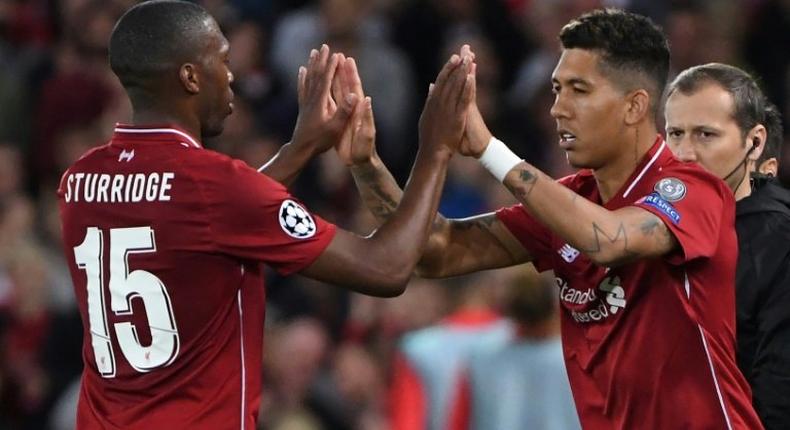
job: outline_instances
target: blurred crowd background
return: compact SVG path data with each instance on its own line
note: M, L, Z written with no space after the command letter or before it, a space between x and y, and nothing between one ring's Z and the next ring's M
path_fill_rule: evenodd
M379 153L401 183L405 182L416 150L417 120L429 84L445 59L463 43L470 43L478 56L478 104L488 124L514 151L556 177L571 173L559 148L549 109L552 99L549 77L559 55L557 32L568 20L598 6L621 7L650 16L665 29L671 42L673 74L689 66L714 61L736 64L754 73L771 100L787 115L790 109L790 0L655 1L651 0L200 0L217 19L231 44L230 66L235 75L236 106L222 136L205 144L259 167L289 139L297 113L295 86L298 66L306 62L309 50L323 43L356 59L365 88L373 100ZM107 63L107 45L112 26L133 0L0 0L0 429L71 429L81 365L82 329L60 243L55 188L63 170L84 151L107 141L115 123L129 121L130 106ZM550 297L556 295L551 279L525 266L442 281L414 279L403 296L387 300L364 297L296 276L284 279L272 273L267 281L266 343L260 429L404 429L415 414L399 364L416 336L455 324L476 330L505 322L511 332L500 347L556 341L558 329ZM316 214L363 235L376 227L370 214L362 207L349 173L331 152L313 161L292 189ZM440 208L450 218L472 215L513 203L511 196L473 161L455 157ZM473 363L474 353L433 349L439 363ZM537 388L568 383L546 377ZM541 367L522 357L514 366ZM508 369L507 360L488 374ZM787 184L790 168L780 174ZM529 408L532 401L510 407ZM515 370L510 379L526 375Z

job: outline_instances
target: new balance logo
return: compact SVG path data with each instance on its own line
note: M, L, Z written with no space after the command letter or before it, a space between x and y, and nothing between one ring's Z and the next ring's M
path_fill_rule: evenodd
M560 255L566 262L571 263L579 256L580 252L568 244L565 244L562 248L557 251Z
M118 162L124 161L128 162L132 160L133 159L135 154L134 149L130 151L128 151L124 149L119 155Z

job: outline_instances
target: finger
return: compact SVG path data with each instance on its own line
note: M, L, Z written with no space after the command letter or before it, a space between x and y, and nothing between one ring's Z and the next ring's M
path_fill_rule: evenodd
M457 105L458 98L463 88L466 78L470 70L471 59L467 56L462 58L462 65L453 70L448 77L445 85L443 89L440 89L439 97L443 100L447 100L453 106Z
M356 139L354 137L358 135L363 126L364 117L365 111L364 107L365 103L365 100L363 100L358 103L353 112L351 120L352 134L352 142Z
M337 71L336 76L340 85L340 89L343 95L354 92L350 87L348 80L348 72L350 57L345 57L345 55L341 53Z
M307 70L304 66L300 66L298 72L297 85L298 99L298 103L301 105L305 102L305 82Z
M456 107L459 110L463 110L468 108L468 106L463 106L466 104L472 104L476 103L476 69L477 65L474 62L470 64L470 71L467 76L467 80L464 85L464 87L459 95L458 103ZM468 102L465 101L465 94L468 90L467 85L468 87L469 82L468 81L471 76L472 80L472 84L474 85L474 90L471 94L472 99Z
M433 98L435 90L435 84L430 82L427 95L423 107L423 111L427 108L429 101Z
M363 102L362 111L363 111L362 126L361 131L363 134L363 136L370 137L375 136L375 130L376 132L375 123L372 107L372 101L371 97L366 97Z
M348 67L348 58L340 52L338 55L338 63L333 82L337 87L335 90L340 95L334 99L339 103L342 101L346 95L352 92L347 81L346 70Z
M330 115L334 115L338 107L339 102L338 104L335 100L331 95L331 93L328 93L324 98L326 112Z
M328 45L324 44L320 47L318 58L317 61L318 66L323 69L326 67L330 55L330 51Z
M306 96L310 95L313 84L316 71L316 62L318 55L318 51L312 48L308 62L305 83Z
M476 96L476 77L472 74L468 74L466 78L464 86L459 97L457 108L458 111L463 111L469 108L475 100Z
M437 88L443 88L445 82L453 70L455 70L460 63L460 58L457 54L453 54L444 66L437 76L435 83Z
M319 89L319 94L323 95L324 87L324 80L328 71L329 62L330 56L329 46L323 43L319 49L318 57L316 60L316 80L314 81L314 85L320 85Z
M311 49L307 67L308 71L315 70L316 64L319 54L318 50L314 49Z
M338 70L335 74L332 80L331 91L332 98L337 104L341 103L346 93L344 89L344 85L342 84L343 76L342 70L343 66L343 60L341 57L338 63Z
M341 102L339 100L338 108L331 120L336 121L340 124L346 124L353 115L359 101L359 97L353 93L348 93Z
M360 76L359 75L356 63L353 58L348 58L347 66L345 75L351 91L357 94L361 97L364 97L364 93Z
M461 57L468 56L474 61L476 57L475 53L471 50L471 47L467 44L465 44L461 46L460 55Z
M325 105L325 109L328 115L335 115L338 109L338 105L335 102L331 97L327 97Z
M467 44L465 44L461 46L460 53L459 55L462 57L466 56L470 56L471 51L469 45Z
M339 55L332 55L329 60L328 64L326 64L322 78L320 82L321 87L319 89L319 93L322 98L329 98L331 89L332 83L337 71L339 59Z

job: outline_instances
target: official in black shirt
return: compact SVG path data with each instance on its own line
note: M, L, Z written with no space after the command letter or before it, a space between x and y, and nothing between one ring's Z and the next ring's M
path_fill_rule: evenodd
M751 386L754 406L767 429L790 430L790 192L776 182L777 162L783 137L781 116L775 106L768 101L750 75L735 67L714 63L686 69L669 85L665 107L667 142L677 157L684 161L697 162L724 180L733 191L736 202L736 228L739 244L739 254L736 276L736 333L738 366Z
M736 227L739 245L739 255L736 275L737 349L738 364L752 387L754 404L767 429L790 429L790 191L782 187L774 178L766 176L755 176L752 181L754 188L751 195L736 202Z

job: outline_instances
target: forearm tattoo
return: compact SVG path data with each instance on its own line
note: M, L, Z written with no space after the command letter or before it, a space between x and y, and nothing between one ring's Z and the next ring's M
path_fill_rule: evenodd
M672 243L673 237L669 230L660 219L654 216L650 216L640 224L640 230L643 235L653 237L655 241L661 245L665 246Z
M518 176L518 181L515 183L505 183L506 187L518 198L525 199L529 196L538 180L538 176L529 170L529 168L521 168L517 170Z
M508 247L505 243L501 242L499 238L492 229L497 220L496 215L492 215L466 220L455 221L451 222L451 228L457 231L466 231L476 229L491 237L492 241L501 245L502 249L504 249L511 258L512 261L516 261L517 257L516 252ZM440 228L443 223L448 221L439 215L435 222L435 226Z
M392 188L385 185L389 181L393 181L393 185L397 190L397 185L394 184L394 179L385 177L383 173L378 171L374 168L368 168L366 169L357 169L353 170L353 175L364 200L366 205L376 218L383 221L389 218L396 210L401 197L398 193L394 193L386 188Z

